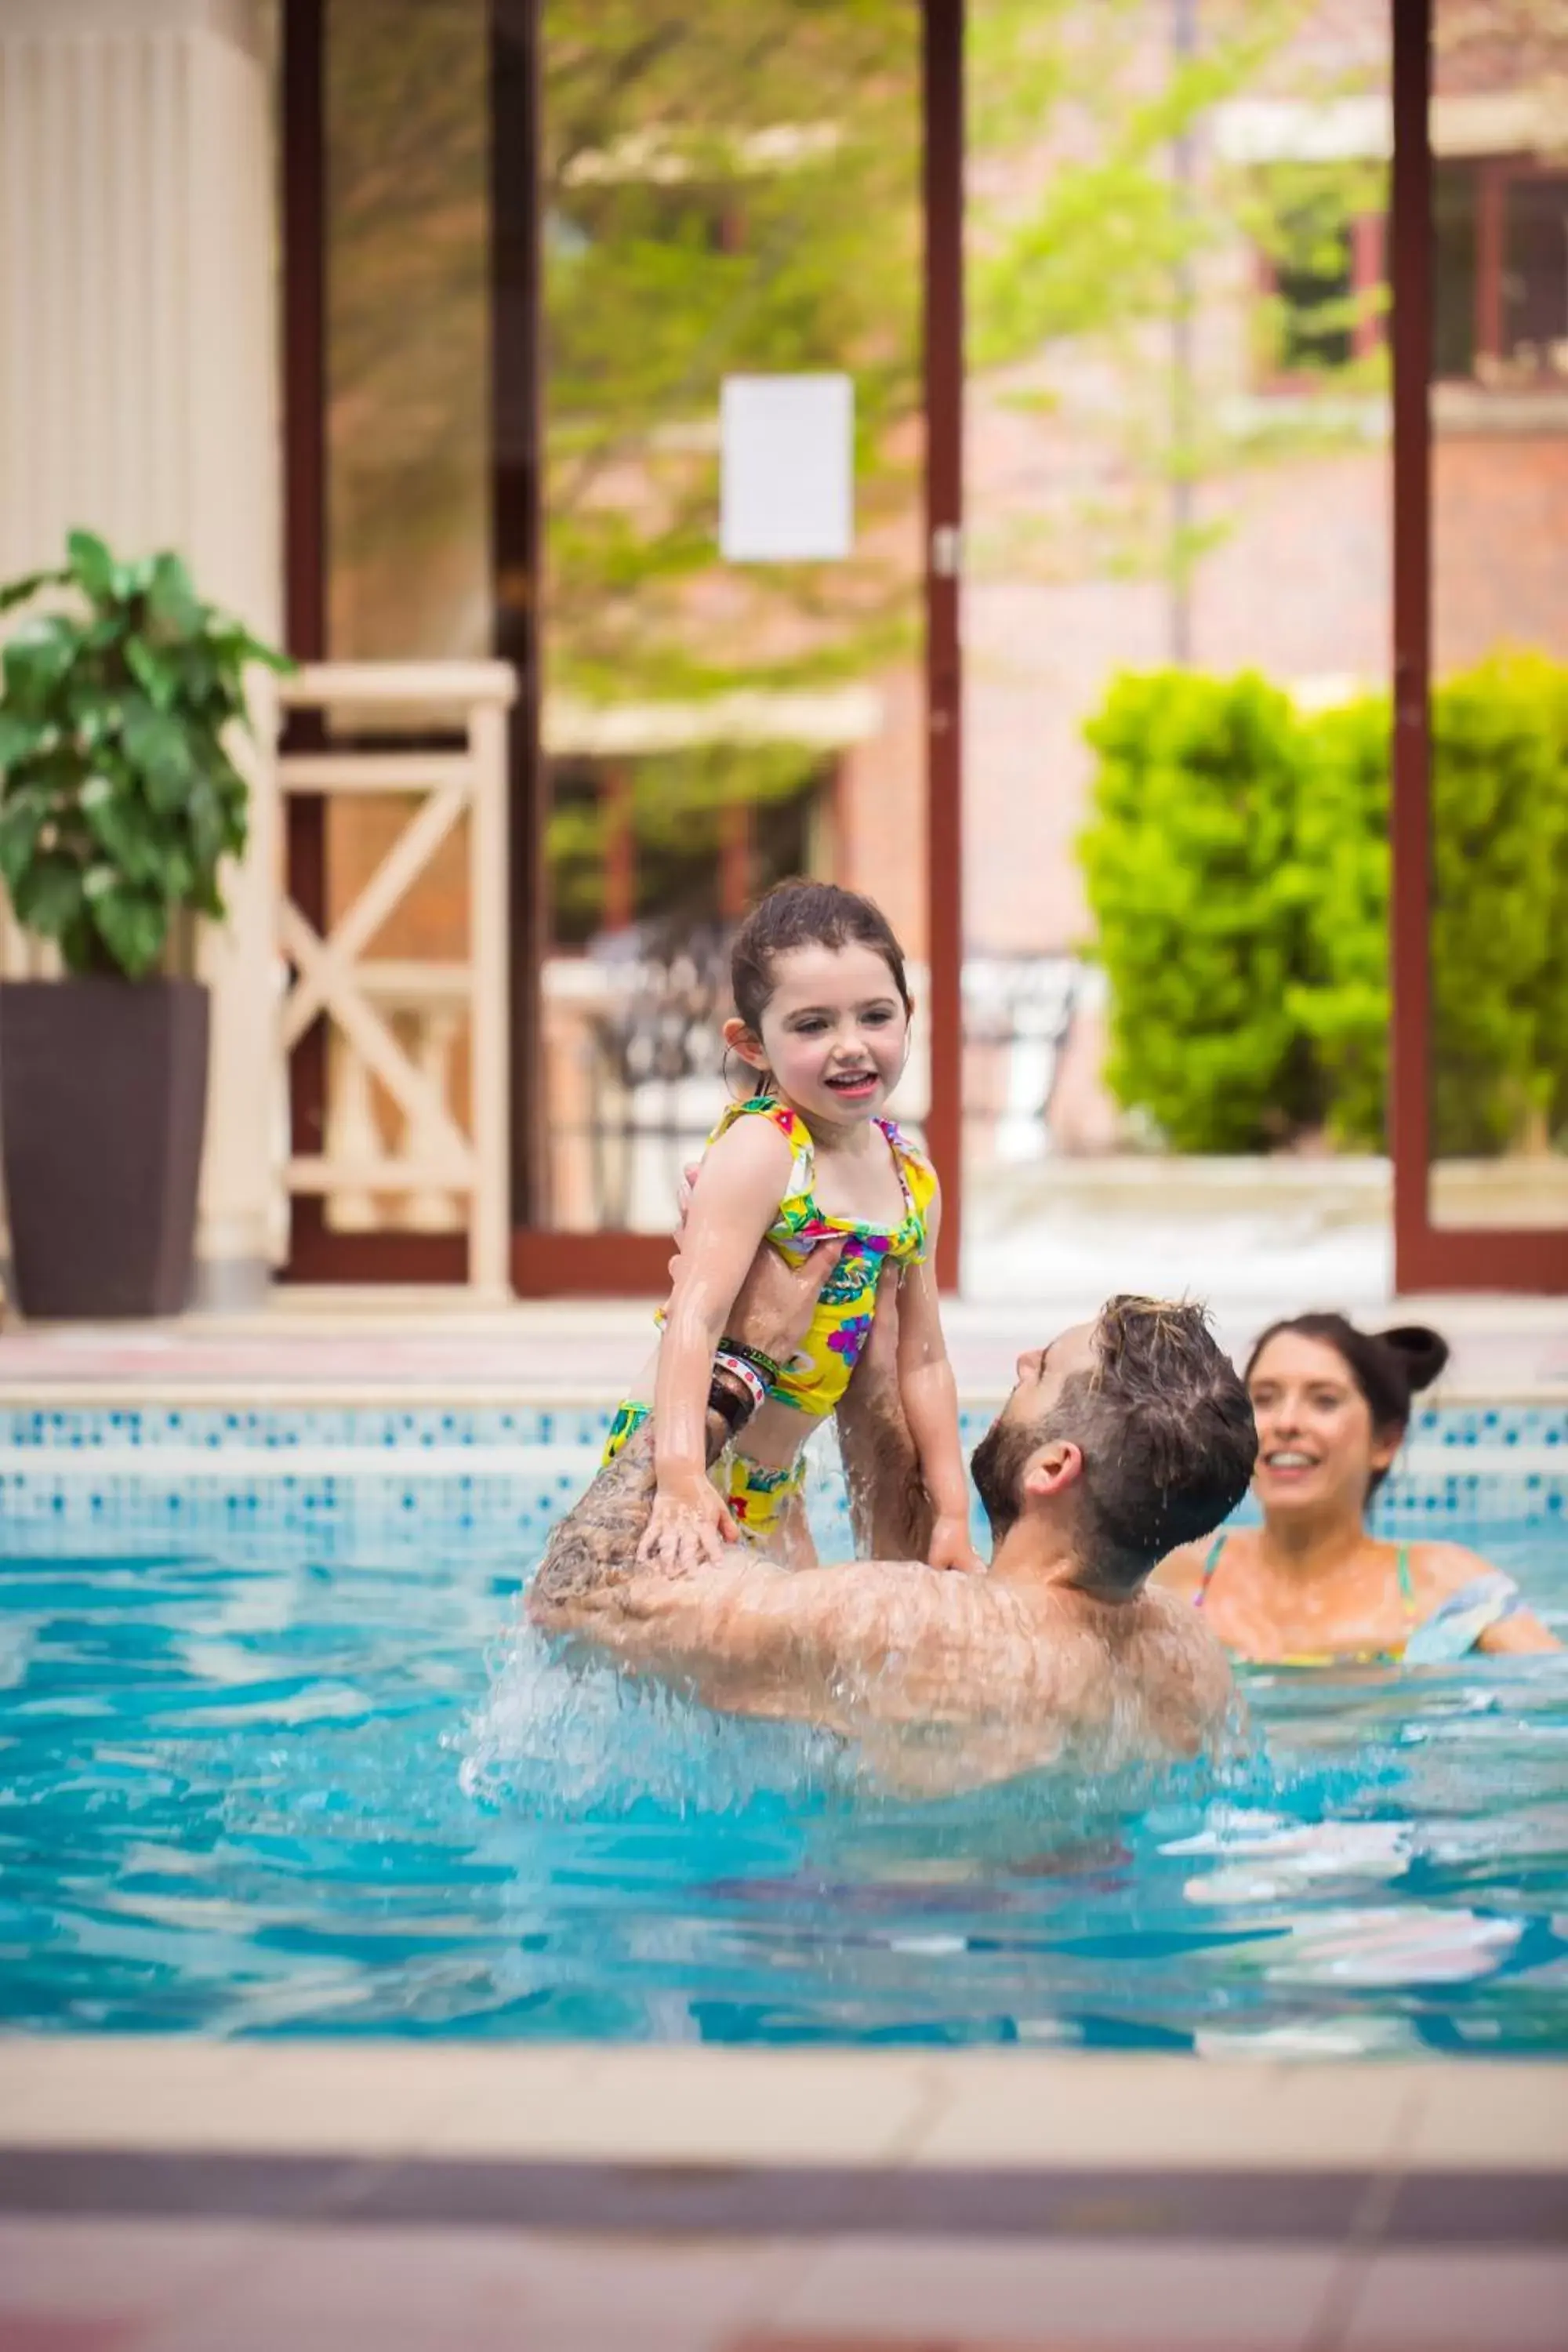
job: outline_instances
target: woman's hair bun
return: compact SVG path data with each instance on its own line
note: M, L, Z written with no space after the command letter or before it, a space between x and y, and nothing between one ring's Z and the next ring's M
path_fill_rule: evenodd
M1394 1327L1377 1335L1378 1343L1398 1357L1412 1394L1426 1390L1438 1378L1449 1360L1449 1348L1440 1334L1426 1326L1413 1325Z

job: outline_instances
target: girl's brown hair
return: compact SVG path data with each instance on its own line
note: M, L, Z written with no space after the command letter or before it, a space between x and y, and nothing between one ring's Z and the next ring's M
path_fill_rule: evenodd
M737 1014L753 1034L760 1034L761 1019L776 984L774 968L778 956L802 946L816 944L838 950L854 942L869 948L885 961L907 1014L912 1012L902 950L885 916L870 898L831 884L799 878L783 881L760 900L739 928L731 950L731 991Z

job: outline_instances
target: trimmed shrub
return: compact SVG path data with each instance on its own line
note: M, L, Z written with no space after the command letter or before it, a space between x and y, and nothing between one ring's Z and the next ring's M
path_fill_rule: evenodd
M1310 717L1253 676L1225 681L1160 673L1118 679L1087 736L1100 756L1090 824L1079 845L1112 1004L1108 1081L1121 1104L1149 1115L1173 1149L1218 1152L1265 1149L1322 1124L1341 1145L1381 1150L1385 1139L1389 1007L1388 952L1390 703L1377 695ZM1437 688L1433 700L1432 1132L1436 1156L1482 1156L1568 1136L1568 670L1536 655L1501 655Z
M1344 1148L1381 1152L1385 1147L1390 1011L1388 909L1391 706L1387 696L1368 696L1299 721L1304 740L1303 789L1297 809L1295 851L1305 889L1305 963L1288 992L1288 1012L1300 1029L1322 1076L1328 1134Z
M1289 993L1305 969L1305 896L1292 851L1307 743L1289 698L1256 675L1221 681L1180 671L1120 677L1086 734L1100 758L1089 824L1079 846L1110 993L1108 1084L1121 1105L1148 1114L1174 1150L1232 1154L1264 1150L1316 1123L1321 1113L1321 1082Z
M1447 682L1434 698L1432 1144L1435 1156L1480 1156L1545 1140L1552 1102L1563 1074L1563 934L1568 917L1568 671L1539 656L1500 656Z

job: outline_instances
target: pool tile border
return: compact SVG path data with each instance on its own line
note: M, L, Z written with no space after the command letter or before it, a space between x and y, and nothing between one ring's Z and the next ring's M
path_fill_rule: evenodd
M289 1392L174 1402L139 1395L15 1397L0 1391L0 1456L71 1454L264 1454L352 1448L371 1462L382 1455L487 1454L542 1446L584 1447L601 1444L613 1416L613 1399L558 1399L549 1403L445 1396L426 1402L407 1396L311 1398ZM1423 1409L1413 1419L1406 1453L1423 1465L1482 1457L1488 1470L1528 1454L1532 1468L1568 1467L1568 1401L1455 1400ZM973 1397L963 1408L967 1435L979 1437L1002 1400Z

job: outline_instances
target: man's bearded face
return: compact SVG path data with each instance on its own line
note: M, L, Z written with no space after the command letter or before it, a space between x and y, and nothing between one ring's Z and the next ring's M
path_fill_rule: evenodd
M994 1544L1001 1542L1019 1516L1021 1482L1025 1467L1038 1444L1037 1424L1011 1423L1005 1415L999 1418L973 1449L970 1465L974 1485L989 1521Z

